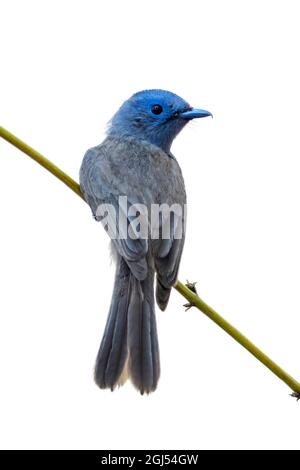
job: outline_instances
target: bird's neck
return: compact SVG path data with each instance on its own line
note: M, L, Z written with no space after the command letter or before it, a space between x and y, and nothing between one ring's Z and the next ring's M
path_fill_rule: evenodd
M143 133L138 130L130 130L130 131L123 129L118 129L110 128L107 133L107 135L115 138L122 139L132 139L144 142L149 144L154 145L165 152L165 153L170 154L170 150L172 143L173 139L172 139L167 135L162 135L158 132L148 133Z

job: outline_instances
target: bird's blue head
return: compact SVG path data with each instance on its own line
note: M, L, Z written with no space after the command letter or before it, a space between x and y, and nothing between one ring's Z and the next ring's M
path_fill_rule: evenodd
M108 135L119 136L130 136L145 140L159 147L169 153L172 142L176 136L191 119L212 116L210 112L200 109L193 108L183 99L172 92L161 90L145 90L135 94L124 103L113 117L108 130Z

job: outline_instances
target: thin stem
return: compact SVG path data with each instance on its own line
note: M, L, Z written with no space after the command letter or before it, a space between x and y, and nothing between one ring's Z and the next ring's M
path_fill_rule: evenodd
M257 347L245 336L227 321L208 305L197 295L179 281L177 281L175 288L180 294L184 296L187 300L201 311L233 338L269 369L279 378L283 381L296 393L300 393L300 384Z
M174 287L178 292L194 306L206 315L247 350L279 378L289 386L295 393L296 398L300 398L300 384L273 361L233 326L210 307L195 293L178 280ZM0 128L0 136L29 156L62 181L79 196L83 199L79 184L71 178L50 161L1 126Z
M23 152L34 160L63 182L79 196L83 198L80 188L79 184L75 181L58 167L37 151L28 145L8 131L2 127L0 127L0 136Z

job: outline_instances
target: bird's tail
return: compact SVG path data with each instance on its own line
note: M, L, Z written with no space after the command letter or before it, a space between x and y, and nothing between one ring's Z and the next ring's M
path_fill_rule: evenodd
M124 259L118 256L116 276L112 299L105 330L97 357L95 369L95 381L100 388L109 388L114 389L116 385L122 385L128 376L134 385L142 394L151 392L156 388L160 372L158 343L154 305L154 293L153 289L154 279L154 272L150 267L146 280L140 281L134 277Z

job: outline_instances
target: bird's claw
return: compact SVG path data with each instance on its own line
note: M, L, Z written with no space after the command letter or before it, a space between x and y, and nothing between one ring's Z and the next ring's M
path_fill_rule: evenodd
M192 307L195 305L191 303L187 303L182 305L185 307L185 311L187 311Z
M195 294L198 295L197 292L195 285L196 287L197 282L189 282L188 279L185 285L185 286ZM185 307L185 311L187 311L195 305L191 302L190 302L183 305Z
M294 393L290 394L292 397L296 398L297 402L300 400L300 393L298 392L292 392Z
M191 290L191 291L197 295L197 291L195 285L196 287L197 282L190 282L187 280L186 284L185 284L187 288Z

